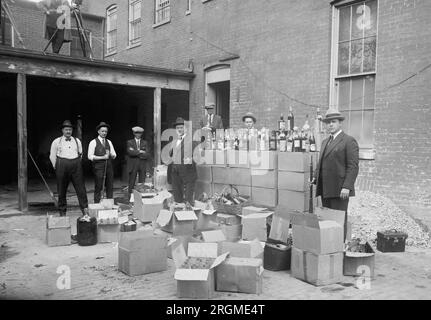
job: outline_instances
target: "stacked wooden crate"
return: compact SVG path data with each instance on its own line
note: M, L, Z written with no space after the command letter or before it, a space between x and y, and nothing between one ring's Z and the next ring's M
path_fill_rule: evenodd
M277 152L273 151L251 151L249 154L249 160L251 171L251 195L253 203L257 205L261 205L269 207L276 207L278 203L277 180L278 182L278 161Z

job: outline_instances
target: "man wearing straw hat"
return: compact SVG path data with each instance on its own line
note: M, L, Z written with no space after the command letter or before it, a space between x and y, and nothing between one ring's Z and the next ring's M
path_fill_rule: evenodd
M129 199L134 187L138 173L139 175L139 183L143 183L145 180L146 173L148 169L147 164L150 158L150 152L148 144L146 140L141 138L144 132L144 128L136 126L132 128L134 139L127 140L127 170L129 177L129 186L128 184Z
M80 140L72 136L73 128L72 123L68 120L63 122L62 127L61 127L63 135L57 138L52 142L50 152L50 160L54 169L56 174L58 195L58 208L61 216L66 216L67 204L66 196L69 183L71 180L74 187L78 198L80 209L84 215L88 214L88 202L84 180L81 161L82 157L82 145Z
M117 156L112 142L106 138L107 134L110 129L110 125L104 122L102 122L95 128L99 136L91 141L88 148L88 158L93 164L93 170L95 178L94 203L99 203L102 196L102 190L106 187L106 198L111 199L113 198L113 187L114 177L112 161Z
M345 211L344 237L346 238L347 213L349 197L355 195L354 185L359 171L359 148L356 140L342 131L342 122L345 118L336 110L328 110L323 121L327 126L330 136L322 142L321 152L318 165L317 165L313 182L317 184L316 196L321 196L323 207Z

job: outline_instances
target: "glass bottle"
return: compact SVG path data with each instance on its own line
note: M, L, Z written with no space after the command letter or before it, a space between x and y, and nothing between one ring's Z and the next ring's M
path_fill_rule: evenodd
M289 131L294 130L294 120L293 109L291 105L289 108L289 109L287 125L288 126L287 129Z
M287 133L287 134L286 149L287 152L292 152L293 150L293 145L292 132L290 131L288 132Z
M285 122L283 114L281 114L280 119L279 121L278 119L278 129L279 131L286 130L286 122Z
M285 131L283 129L280 133L279 139L280 139L279 147L279 151L282 152L286 152L287 147L287 143Z

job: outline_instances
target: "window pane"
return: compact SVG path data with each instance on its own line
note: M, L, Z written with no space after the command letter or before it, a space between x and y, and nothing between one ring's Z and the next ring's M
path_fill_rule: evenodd
M351 74L358 73L360 73L362 68L362 41L364 40L356 40L351 42L351 53L350 72Z
M364 60L363 71L366 72L373 71L375 70L376 52L376 37L370 37L372 38L368 38L364 39Z
M363 130L362 139L361 143L364 144L373 144L373 137L374 111L364 111Z
M377 31L377 1L373 0L375 1L370 1L365 3L366 8L365 8L368 20L368 23L366 28L365 29L365 36L369 36L376 35Z
M375 98L375 85L374 76L366 76L364 80L365 82L364 102L364 107L365 109L374 108Z
M340 9L339 14L339 41L351 40L350 39L350 31L351 11L351 6L347 7L344 7Z
M358 78L360 79L352 79L352 85L351 104L351 110L362 110L363 98L363 78Z
M360 140L362 127L362 111L351 111L350 114L350 119L349 134L351 135L358 141Z
M364 13L364 5L362 4L359 4L352 6L353 11L352 12L352 34L351 39L355 39L364 37L363 36L363 30L366 24L366 16Z
M339 45L338 58L338 75L344 75L349 73L349 48L350 42L346 42L344 43L340 43Z
M338 109L341 110L346 110L350 109L350 80L340 80L339 82L339 86L338 91L339 89Z

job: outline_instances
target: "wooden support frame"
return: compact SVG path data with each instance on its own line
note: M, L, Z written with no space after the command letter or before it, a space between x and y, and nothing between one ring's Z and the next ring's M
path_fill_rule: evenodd
M28 211L27 190L28 177L27 174L27 103L26 74L17 74L17 126L18 144L17 148L18 152L18 188L19 210L24 212Z
M154 113L154 162L155 166L162 164L161 163L161 132L161 89L162 88L158 87L154 89L154 101L153 99L154 107L153 111Z

